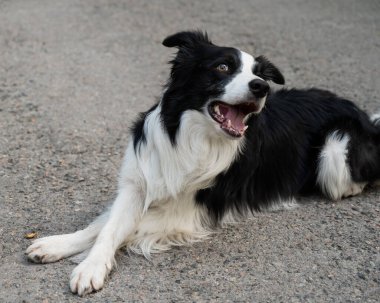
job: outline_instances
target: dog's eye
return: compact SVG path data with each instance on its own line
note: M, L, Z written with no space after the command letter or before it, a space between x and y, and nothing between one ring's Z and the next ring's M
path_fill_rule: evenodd
M225 73L229 71L229 66L227 64L223 63L221 64L219 64L216 68L216 70L222 73Z

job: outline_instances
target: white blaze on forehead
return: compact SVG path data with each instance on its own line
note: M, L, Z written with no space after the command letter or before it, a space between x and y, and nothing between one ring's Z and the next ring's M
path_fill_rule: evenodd
M254 79L260 78L253 74L253 67L255 62L254 58L250 54L240 51L240 70L235 74L233 79L226 85L224 93L220 99L225 102L230 103L238 102L246 98L250 93L248 84Z

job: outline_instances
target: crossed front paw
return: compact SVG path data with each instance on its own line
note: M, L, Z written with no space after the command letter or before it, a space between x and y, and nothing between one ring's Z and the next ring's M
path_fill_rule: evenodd
M47 237L35 240L32 245L28 247L25 253L30 261L37 263L46 263L55 262L65 257L65 252L66 254L65 248L62 244L59 236L50 236L52 237Z

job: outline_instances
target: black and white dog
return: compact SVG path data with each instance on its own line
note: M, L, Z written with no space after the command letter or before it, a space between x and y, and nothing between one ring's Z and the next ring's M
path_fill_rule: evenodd
M332 200L359 194L366 185L380 180L380 115L370 118L351 102L326 91L315 89L304 90L284 89L272 93L267 81L284 85L284 78L279 69L264 57L255 57L234 48L216 46L202 32L181 32L164 39L163 44L168 47L178 47L178 52L172 63L170 78L160 101L148 111L142 114L134 125L121 172L118 195L110 210L84 229L71 234L59 235L38 239L26 251L29 259L35 262L46 263L83 253L86 257L73 271L70 283L71 291L82 295L101 289L113 265L116 250L123 246L149 257L150 253L167 250L172 246L201 240L209 235L220 223L229 218L237 218L249 212L292 200L296 196L312 190L319 190Z

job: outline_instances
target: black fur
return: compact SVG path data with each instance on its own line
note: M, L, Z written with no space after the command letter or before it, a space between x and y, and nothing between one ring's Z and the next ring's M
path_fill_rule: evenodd
M281 85L285 84L285 80L283 76L276 66L271 63L267 58L263 56L259 56L254 59L259 63L257 64L256 64L254 68L253 73L265 80L268 81L272 81L277 84L281 84Z
M198 191L196 199L199 204L205 205L216 222L229 210L243 213L248 210L259 210L278 200L283 200L316 189L316 174L319 155L327 136L335 131L350 135L348 159L353 181L358 182L370 182L380 179L380 126L370 121L368 116L353 103L327 91L316 89L301 90L291 89L283 89L268 95L266 106L260 114L252 116L248 122L249 127L245 134L245 149L226 171L217 176L213 186ZM240 69L239 51L233 48L219 47L213 44L206 35L199 32L182 32L164 39L163 45L170 47L178 47L178 52L172 62L171 76L161 102L161 114L163 125L174 146L182 114L188 110L202 110L209 99L222 94L226 85ZM267 81L283 84L285 80L279 69L264 57L255 58L256 63L252 72ZM139 142L144 142L143 124L145 118L152 109L140 117L133 130L135 149ZM216 73L215 66L226 61L231 68L227 74Z
M210 188L199 191L197 195L197 202L206 205L214 219L220 219L226 211L232 209L241 212L248 210L259 210L277 200L290 198L315 188L317 162L319 153L325 141L326 136L335 130L339 130L350 135L349 159L354 182L373 181L380 178L380 128L375 127L369 120L368 116L349 101L338 97L330 92L316 89L302 90L287 90L283 89L273 94L268 97L266 108L258 115L251 118L246 136L247 143L244 151L228 170L218 176L215 185Z
M157 108L158 104L154 104L148 111L141 113L140 114L138 118L135 122L131 128L131 131L133 135L133 142L135 151L137 151L137 150L141 143L145 143L146 141L146 137L144 131L144 125L146 117L153 111Z
M216 46L208 39L207 35L197 32L181 32L165 39L163 44L170 47L175 46L179 48L175 58L170 62L172 65L171 76L169 81L161 103L162 109L161 113L164 126L166 129L173 144L174 144L182 113L188 110L201 110L209 99L215 96L222 94L225 86L241 68L240 64L239 51L233 48ZM218 73L215 69L220 63L228 63L230 69L228 73L224 74Z
M206 45L211 45L212 43L207 34L200 31L183 31L185 32L180 32L165 38L162 44L167 47L187 47L191 48L196 45L202 44L202 43Z

